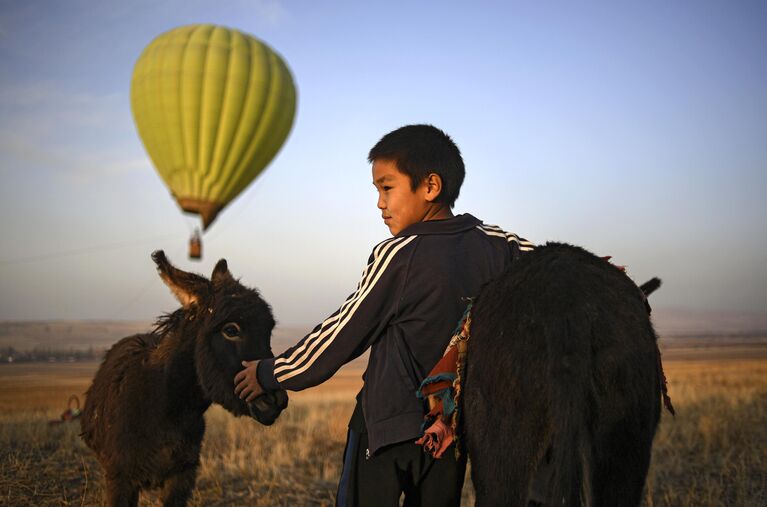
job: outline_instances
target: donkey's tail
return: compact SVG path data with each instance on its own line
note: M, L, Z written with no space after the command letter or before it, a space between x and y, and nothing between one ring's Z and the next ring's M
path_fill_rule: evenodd
M551 417L553 433L551 443L549 467L549 484L546 505L567 506L593 506L591 481L592 471L592 435L588 422L590 408L593 402L591 391L591 324L585 316L570 316L564 319L555 319L559 322L547 330L547 341L550 360Z

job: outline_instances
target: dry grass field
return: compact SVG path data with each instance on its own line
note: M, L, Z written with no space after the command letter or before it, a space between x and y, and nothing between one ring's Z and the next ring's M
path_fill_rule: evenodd
M671 395L678 412L675 419L665 413L655 441L652 467L648 479L645 500L647 506L767 505L767 359L764 348L748 351L667 351L664 357ZM355 393L360 385L360 369L350 368L319 388L292 396L289 408L275 425L267 428L247 419L237 419L215 406L206 415L208 427L193 505L333 505L347 423ZM48 425L65 409L69 394L84 392L97 365L91 364L30 364L0 365L0 505L99 505L104 486L98 463L78 437L79 424ZM156 495L143 495L141 505L159 505ZM470 484L466 488L464 505L474 504Z

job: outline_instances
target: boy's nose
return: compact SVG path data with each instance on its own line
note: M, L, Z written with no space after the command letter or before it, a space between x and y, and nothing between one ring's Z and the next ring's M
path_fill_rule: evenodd
M386 207L383 199L382 196L379 195L379 197L377 203L377 207L382 210Z

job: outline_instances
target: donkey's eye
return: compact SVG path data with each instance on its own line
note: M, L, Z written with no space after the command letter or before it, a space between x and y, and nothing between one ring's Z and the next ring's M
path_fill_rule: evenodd
M239 340L241 330L238 324L234 322L225 324L222 329L222 333L226 339L231 340Z

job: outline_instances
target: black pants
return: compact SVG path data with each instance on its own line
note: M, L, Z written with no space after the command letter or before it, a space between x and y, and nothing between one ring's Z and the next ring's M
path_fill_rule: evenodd
M459 506L466 465L465 453L460 460L455 460L454 447L450 447L440 459L434 459L423 451L422 447L411 442L399 443L382 448L374 455L366 457L368 444L367 435L350 429L348 433L341 479L339 483L337 502L338 507L398 507L401 494L405 494L404 507L429 506L440 507Z

